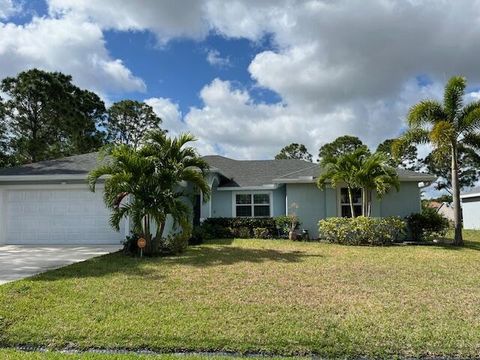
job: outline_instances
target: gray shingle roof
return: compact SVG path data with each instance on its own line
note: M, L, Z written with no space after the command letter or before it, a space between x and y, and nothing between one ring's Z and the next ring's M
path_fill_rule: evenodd
M34 175L85 175L99 164L98 159L98 152L72 156L54 160L44 161L37 162L16 167L6 168L0 169L0 176L11 176Z
M208 162L213 172L214 170L224 177L220 187L247 187L267 185L284 181L313 181L320 172L320 165L302 160L236 160L216 155L202 157ZM43 161L16 167L0 169L0 176L5 178L11 176L44 175L85 175L100 164L98 153L90 153L55 160ZM401 178L420 181L433 180L436 179L430 175L406 170L398 169L398 173Z
M259 186L269 184L273 184L272 180L286 174L312 167L312 163L301 160L295 160L291 159L285 160L236 160L216 155L202 157L208 162L212 169L218 169L221 174L230 179L230 181L226 181L221 184L221 187L236 187Z

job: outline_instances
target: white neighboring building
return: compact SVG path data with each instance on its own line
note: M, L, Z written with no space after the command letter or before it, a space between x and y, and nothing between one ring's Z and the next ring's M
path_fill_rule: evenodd
M480 187L475 187L468 191L461 194L461 199L463 211L463 224L465 229L475 229L480 230Z

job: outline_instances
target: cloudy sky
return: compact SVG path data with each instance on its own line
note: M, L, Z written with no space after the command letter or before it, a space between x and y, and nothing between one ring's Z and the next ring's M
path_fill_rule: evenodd
M172 1L142 0L46 0L28 1L0 0L0 78L34 67L71 74L76 84L97 92L109 104L123 98L145 100L164 120L164 125L172 134L188 130L199 137L199 149L204 154L216 153L237 158L270 158L289 142L303 142L314 156L322 144L344 134L357 135L372 148L386 138L398 136L402 131L407 108L424 97L441 97L443 84L452 75L465 75L469 82L469 97L478 97L480 93L480 1L402 0L333 1L229 0L178 0Z

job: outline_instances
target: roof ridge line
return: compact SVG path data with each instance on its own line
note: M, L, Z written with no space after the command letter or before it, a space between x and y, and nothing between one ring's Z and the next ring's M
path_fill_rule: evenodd
M279 178L282 178L287 176L290 175L307 170L317 166L321 166L318 164L312 164L311 166L301 169L291 172L281 175Z

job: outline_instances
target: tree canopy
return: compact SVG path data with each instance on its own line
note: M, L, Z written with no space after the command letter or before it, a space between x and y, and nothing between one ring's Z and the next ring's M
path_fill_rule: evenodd
M275 156L275 159L294 159L303 160L307 161L312 162L312 156L308 151L304 144L292 143L282 148L279 153Z
M388 163L391 166L395 168L402 168L407 170L416 171L420 170L422 166L422 161L418 158L417 147L413 144L405 144L402 149L395 153L393 149L396 139L387 139L379 144L377 148L376 152L381 152L387 155Z
M9 144L12 154L17 162L21 163L32 162L85 152L94 151L102 145L102 136L97 127L105 110L104 104L97 95L89 91L80 89L72 83L72 77L58 72L48 72L36 69L20 72L16 77L8 77L2 80L0 88L8 96L8 100L4 101L5 116L11 140Z
M319 149L319 161L330 158L333 158L350 153L360 148L368 152L369 152L368 147L357 137L348 135L344 135L339 137L332 142L324 145Z
M137 149L143 136L150 130L159 130L162 122L161 118L156 115L152 107L145 103L132 100L123 100L113 104L108 110L108 117L104 124L107 134L107 140L114 143L130 145Z

